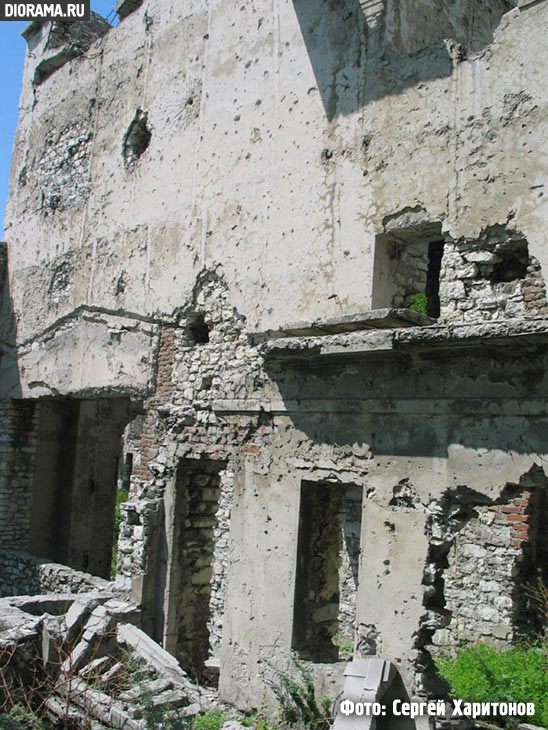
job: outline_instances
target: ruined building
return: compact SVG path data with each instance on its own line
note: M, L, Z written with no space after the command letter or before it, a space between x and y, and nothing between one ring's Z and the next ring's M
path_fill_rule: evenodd
M548 416L546 271L548 267L546 44L548 3L543 0L120 0L115 29L96 16L88 23L33 23L23 32L28 45L2 256L0 484L0 577L3 595L84 589L91 576L109 578L117 488L129 484L119 537L117 578L111 589L140 605L142 628L198 677L211 654L220 660L220 694L242 707L260 703L264 690L261 674L268 662L283 668L295 654L324 682L338 686L348 655L381 657L393 663L409 696L436 697L442 691L431 658L469 639L508 643L540 628L522 587L547 569L547 491Z

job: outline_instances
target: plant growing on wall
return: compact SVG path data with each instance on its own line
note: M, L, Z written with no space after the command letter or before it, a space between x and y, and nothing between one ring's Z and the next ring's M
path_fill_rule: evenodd
M287 727L293 727L310 730L328 730L331 725L331 699L326 697L316 698L315 688L311 674L299 662L294 661L297 678L269 664L274 676L268 683L272 690L279 704L282 724Z
M416 293L409 296L409 308L413 311L423 314L427 314L427 296L423 293Z

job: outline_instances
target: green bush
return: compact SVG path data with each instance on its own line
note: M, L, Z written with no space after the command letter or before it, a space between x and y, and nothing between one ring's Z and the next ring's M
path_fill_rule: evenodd
M269 665L276 679L269 682L280 708L282 724L287 727L311 730L328 730L331 724L330 715L331 700L327 697L316 699L314 683L311 674L299 663L295 661L294 666L301 678L297 679L273 666Z
M220 730L223 724L231 718L220 710L216 709L214 710L210 710L195 716L192 727L192 730Z
M278 730L276 727L271 725L265 720L261 711L252 711L248 716L241 720L241 724L245 727L250 728L253 730Z
M346 639L337 634L332 637L331 642L334 646L338 647L339 651L339 660L351 660L353 655L354 649L354 641L350 639Z
M176 710L172 710L161 707L154 707L150 702L145 708L142 719L147 730L191 730L194 726L185 718L181 718Z
M485 644L479 644L459 650L456 659L444 658L435 662L442 677L450 684L453 697L468 702L535 702L535 715L525 720L548 728L548 662L547 645L523 647L518 647L501 651Z

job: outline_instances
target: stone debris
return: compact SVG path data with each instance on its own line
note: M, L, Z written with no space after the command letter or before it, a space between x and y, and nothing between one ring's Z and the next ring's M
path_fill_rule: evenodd
M10 598L0 599L0 613L7 618L0 636L0 674L3 682L14 691L42 692L41 700L51 720L62 720L77 727L87 723L95 730L102 728L122 728L126 730L142 730L148 726L143 719L147 712L176 712L179 717L193 717L203 708L201 689L191 681L175 659L136 626L121 620L126 617L136 618L138 614L135 605L116 600L99 603L97 597L63 597L66 612L60 616L44 612L37 616L26 612L27 607L60 607L50 596ZM41 675L39 690L34 685L40 666L46 673Z

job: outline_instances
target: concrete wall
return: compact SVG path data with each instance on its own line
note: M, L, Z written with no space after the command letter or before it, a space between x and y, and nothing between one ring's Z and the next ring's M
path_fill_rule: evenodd
M403 210L423 210L427 219L440 222L453 239L477 239L487 227L508 222L526 238L541 266L547 264L542 189L545 172L539 150L546 138L541 60L543 3L503 15L503 2L451 4L447 12L437 4L423 2L421 19L404 3L351 3L334 8L282 0L275 5L245 4L236 9L220 2L164 4L150 0L96 42L88 54L64 65L35 88L31 83L40 55L27 58L6 225L18 343L31 345L47 327L59 327L60 320L76 311L81 330L68 335L70 343L88 339L97 350L95 368L87 368L85 355L76 369L81 379L70 385L62 359L44 374L43 360L30 359L22 380L65 392L123 382L121 367L131 360L132 333L122 325L122 340L109 350L96 332L85 333L88 306L124 315L176 320L188 305L198 272L222 263L232 303L245 318L250 330L266 330L288 322L368 309L372 298L375 237L390 228L390 218ZM130 165L122 151L138 109L145 114L151 142ZM443 38L455 38L477 53L471 55ZM102 378L99 362L113 360L111 373ZM142 392L149 384L145 373L134 381ZM393 50L382 61L385 46Z
M532 576L530 557L536 538L528 532L526 510L529 487L545 485L543 435L548 424L538 403L546 403L546 381L540 370L535 384L517 386L532 354L515 350L508 356L441 353L417 359L411 355L381 361L318 363L286 364L277 371L282 400L273 402L268 431L254 434L255 457L251 448L236 482L236 506L233 517L232 538L236 556L229 574L224 652L227 668L221 688L231 700L244 703L260 690L255 671L265 659L289 657L297 555L297 524L300 484L329 482L343 491L346 483L358 484L364 490L355 649L360 655L378 654L395 662L409 691L432 695L441 692L430 658L433 642L449 646L463 639L513 639L526 629L518 586ZM480 574L491 580L490 589L470 589L464 562L467 554L475 582ZM472 537L485 521L481 537Z
M544 54L547 3L457 3L253 1L233 7L220 0L147 0L120 24L33 86L49 42L48 25L31 31L15 149L6 230L9 252L9 294L18 359L2 381L2 394L28 398L91 398L100 412L102 397L131 397L142 402L143 413L125 444L134 452L130 499L124 508L118 565L121 582L141 604L144 627L183 659L195 605L189 607L179 559L190 555L187 530L208 530L205 570L213 583L185 568L203 589L208 642L221 659L220 694L243 707L261 702L267 662L290 668L298 601L299 515L303 485L327 485L335 496L354 488L363 497L357 590L340 589L348 577L338 570L339 608L355 615L354 644L356 655L377 654L397 665L408 693L425 697L445 692L433 671L432 654L476 634L508 641L527 630L527 607L515 601L516 579L544 560L535 522L546 454L546 266L545 158L540 154L547 137ZM439 321L391 313L364 315L373 307L402 305L428 278L427 243L444 241L439 278ZM472 595L482 621L466 621L468 557L487 575L486 544L498 547L494 590ZM342 661L311 661L310 668L332 695L339 693ZM90 453L83 423L75 445L89 471L102 464L96 421ZM89 531L89 494L82 497L69 518ZM192 491L194 507L179 530L174 514ZM209 466L191 481L179 480L181 464ZM222 491L216 512L198 487ZM53 458L45 430L37 448ZM31 504L30 483L24 482L21 500ZM493 591L510 598L493 608ZM15 511L8 488L4 516Z

